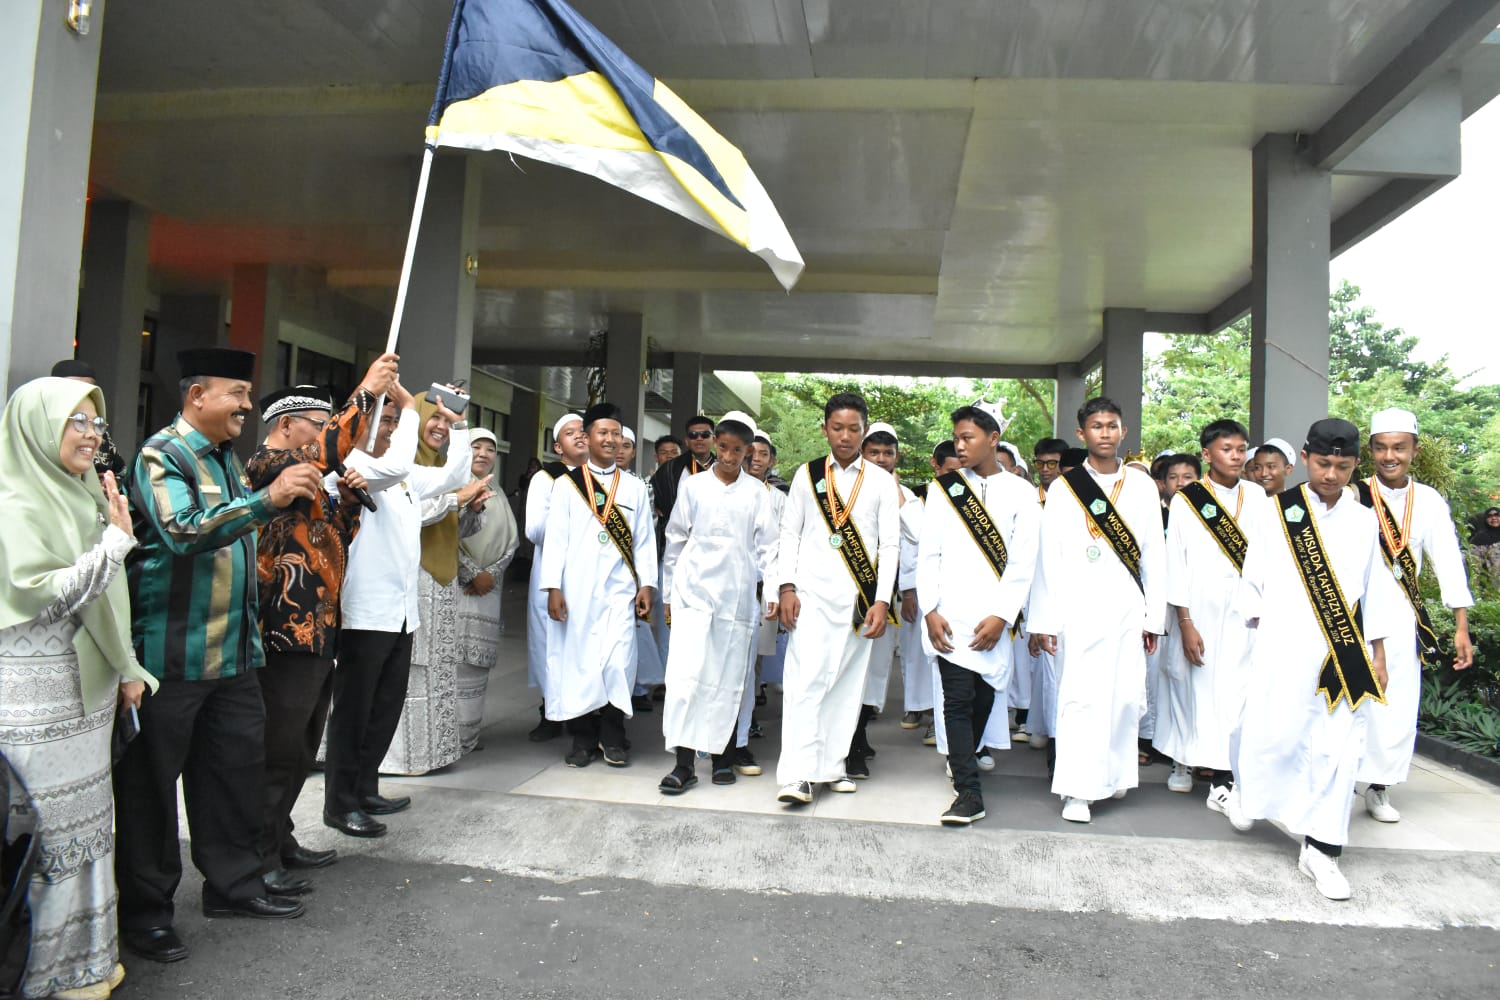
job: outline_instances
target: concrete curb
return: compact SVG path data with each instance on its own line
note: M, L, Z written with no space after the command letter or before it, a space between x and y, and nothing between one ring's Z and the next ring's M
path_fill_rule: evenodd
M1475 777L1500 786L1500 760L1472 752L1446 740L1419 732L1416 741L1416 751L1420 754L1463 771Z

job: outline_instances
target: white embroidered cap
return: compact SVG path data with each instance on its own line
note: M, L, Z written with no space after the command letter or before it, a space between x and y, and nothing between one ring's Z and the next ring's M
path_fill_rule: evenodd
M1419 434L1418 418L1410 411L1398 408L1388 408L1379 411L1371 417L1370 436L1386 433L1408 433L1414 436Z
M1003 435L1014 419L1005 417L1003 413L1003 408L1007 401L1006 397L1002 398L993 403L987 402L982 397L972 404L977 408L989 413L995 420L998 426L999 433Z
M633 444L636 443L636 436L633 430L627 426L622 426L621 431L622 436Z
M1291 446L1284 438L1271 438L1256 449L1257 454L1263 448L1272 448L1280 452L1285 458L1289 465L1295 467L1297 460L1298 451Z
M573 421L582 421L582 416L572 412L564 414L554 425L553 432L554 441L560 436L564 428Z
M899 438L894 427L889 423L881 421L871 423L867 430L862 441L877 433L886 433L897 439L899 444Z
M758 429L755 420L743 411L734 410L726 413L721 417L719 422L732 421L742 424L749 428L753 436Z

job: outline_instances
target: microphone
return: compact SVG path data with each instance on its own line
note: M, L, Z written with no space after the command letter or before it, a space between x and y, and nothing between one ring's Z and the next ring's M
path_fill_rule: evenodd
M374 513L378 509L373 499L365 489L345 486L365 509ZM347 471L342 461L335 452L329 456L331 460L329 464L330 470L342 478Z

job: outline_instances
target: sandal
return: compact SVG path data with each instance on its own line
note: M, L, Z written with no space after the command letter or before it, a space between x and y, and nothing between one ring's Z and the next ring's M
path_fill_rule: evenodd
M727 785L736 783L736 774L733 767L726 763L726 764L715 766L712 775L712 783L719 785Z
M667 795L679 795L698 783L698 779L695 773L690 769L680 766L675 768L661 780L658 787L660 792Z

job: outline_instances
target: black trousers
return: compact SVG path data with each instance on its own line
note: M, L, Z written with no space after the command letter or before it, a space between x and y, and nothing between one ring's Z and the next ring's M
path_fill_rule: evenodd
M400 720L407 690L412 650L412 636L404 627L399 633L347 629L340 632L338 662L333 672L332 705L328 720L325 771L325 811L342 815L358 809L360 799L378 794L378 767L390 746Z
M162 682L156 693L145 696L139 709L140 731L114 770L117 835L116 875L119 892L119 922L125 930L172 925L174 914L173 898L182 874L179 840L176 784L181 777L189 827L191 860L204 876L203 898L207 903L238 901L264 895L258 849L261 787L264 775L264 708L256 670L226 679Z
M591 746L595 744L606 747L623 747L626 739L624 712L612 704L606 704L603 708L568 721L566 725L567 732L574 737L575 741Z
M291 813L314 762L328 716L333 680L333 659L302 653L266 653L266 664L259 677L265 709L265 780L261 802L262 829L259 849L264 872L281 868L281 858L297 848Z
M942 707L948 746L948 762L952 773L955 790L961 794L968 793L978 796L982 794L976 752L994 703L995 691L980 675L939 657L938 661L943 697Z

